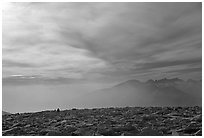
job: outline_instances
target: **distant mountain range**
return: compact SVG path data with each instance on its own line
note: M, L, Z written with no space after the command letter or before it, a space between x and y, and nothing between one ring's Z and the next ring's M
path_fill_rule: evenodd
M142 82L138 80L128 80L112 87L99 90L93 92L87 93L87 91L83 93L83 95L79 94L79 95L71 99L70 103L68 98L67 98L70 105L67 106L75 106L81 108L110 107L141 106L196 106L194 105L202 106L202 80L198 81L190 79L186 81L178 78L174 78L170 79L165 78L158 80L149 80L145 82ZM47 78L42 79L36 76L14 76L9 78L4 78L2 81L3 86L7 85L42 84L64 84L73 83L72 80L63 78L53 79L50 80ZM91 84L93 85L89 87L91 87L95 84ZM1 112L4 114L6 113Z
M201 81L190 80L186 81L177 78L169 79L163 78L165 79L157 80L149 80L146 82L141 82L137 80L129 80L125 82L119 84L111 88L108 88L93 92L85 96L81 101L82 103L88 107L99 107L122 106L192 106L197 105L201 106L202 104L202 85Z
M11 114L11 113L3 111L2 110L2 115Z

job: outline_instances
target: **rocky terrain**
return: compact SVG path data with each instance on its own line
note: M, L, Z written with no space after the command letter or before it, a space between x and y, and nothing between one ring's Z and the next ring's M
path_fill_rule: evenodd
M76 109L60 111L54 110L50 111L46 111L31 113L25 113L9 114L3 115L2 120L2 136L43 136L60 136L64 135L71 136L93 136L91 135L100 136L100 135L107 136L147 136L168 135L181 136L185 135L200 136L202 135L202 108L197 106L192 107L144 107L104 108L82 109Z

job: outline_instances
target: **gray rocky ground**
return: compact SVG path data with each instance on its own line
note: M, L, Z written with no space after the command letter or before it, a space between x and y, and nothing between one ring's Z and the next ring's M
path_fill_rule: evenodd
M202 108L197 106L193 107L136 107L114 108L107 108L85 109L78 109L66 110L58 112L53 110L54 111L46 111L31 113L23 113L11 114L3 115L2 120L2 135L5 136L61 136L89 136L93 135L100 136L98 135L109 136L142 136L174 135L174 136L178 135L183 136L183 135L202 136Z

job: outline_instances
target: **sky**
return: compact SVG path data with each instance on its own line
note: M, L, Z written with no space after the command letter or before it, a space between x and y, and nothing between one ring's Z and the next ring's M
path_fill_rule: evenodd
M202 73L202 3L53 3L9 3L4 6L2 18L2 79L15 77L35 79L48 78L46 79L71 80L87 80L98 81L100 80L107 81L136 79L141 80L156 79L166 77L177 77L185 79L201 79Z
M76 107L80 107L80 100L73 100L78 97L82 99L91 92L106 88L110 88L122 82L133 79L143 81L177 77L185 80L190 79L201 80L202 74L202 3L115 3L41 3L7 3L3 5L2 20L2 109L12 113L19 112L25 112L59 108L64 109Z

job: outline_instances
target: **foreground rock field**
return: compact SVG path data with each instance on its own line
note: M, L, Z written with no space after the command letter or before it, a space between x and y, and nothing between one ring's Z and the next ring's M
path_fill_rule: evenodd
M100 136L100 135L107 136L144 136L167 135L178 135L182 136L185 135L202 136L202 108L197 106L193 107L136 107L114 108L106 108L84 109L76 109L60 111L61 112L53 111L45 111L33 113L27 113L15 114L3 115L2 120L2 135L5 136L23 136L45 136L60 136L64 135L71 136L89 136L93 135Z

